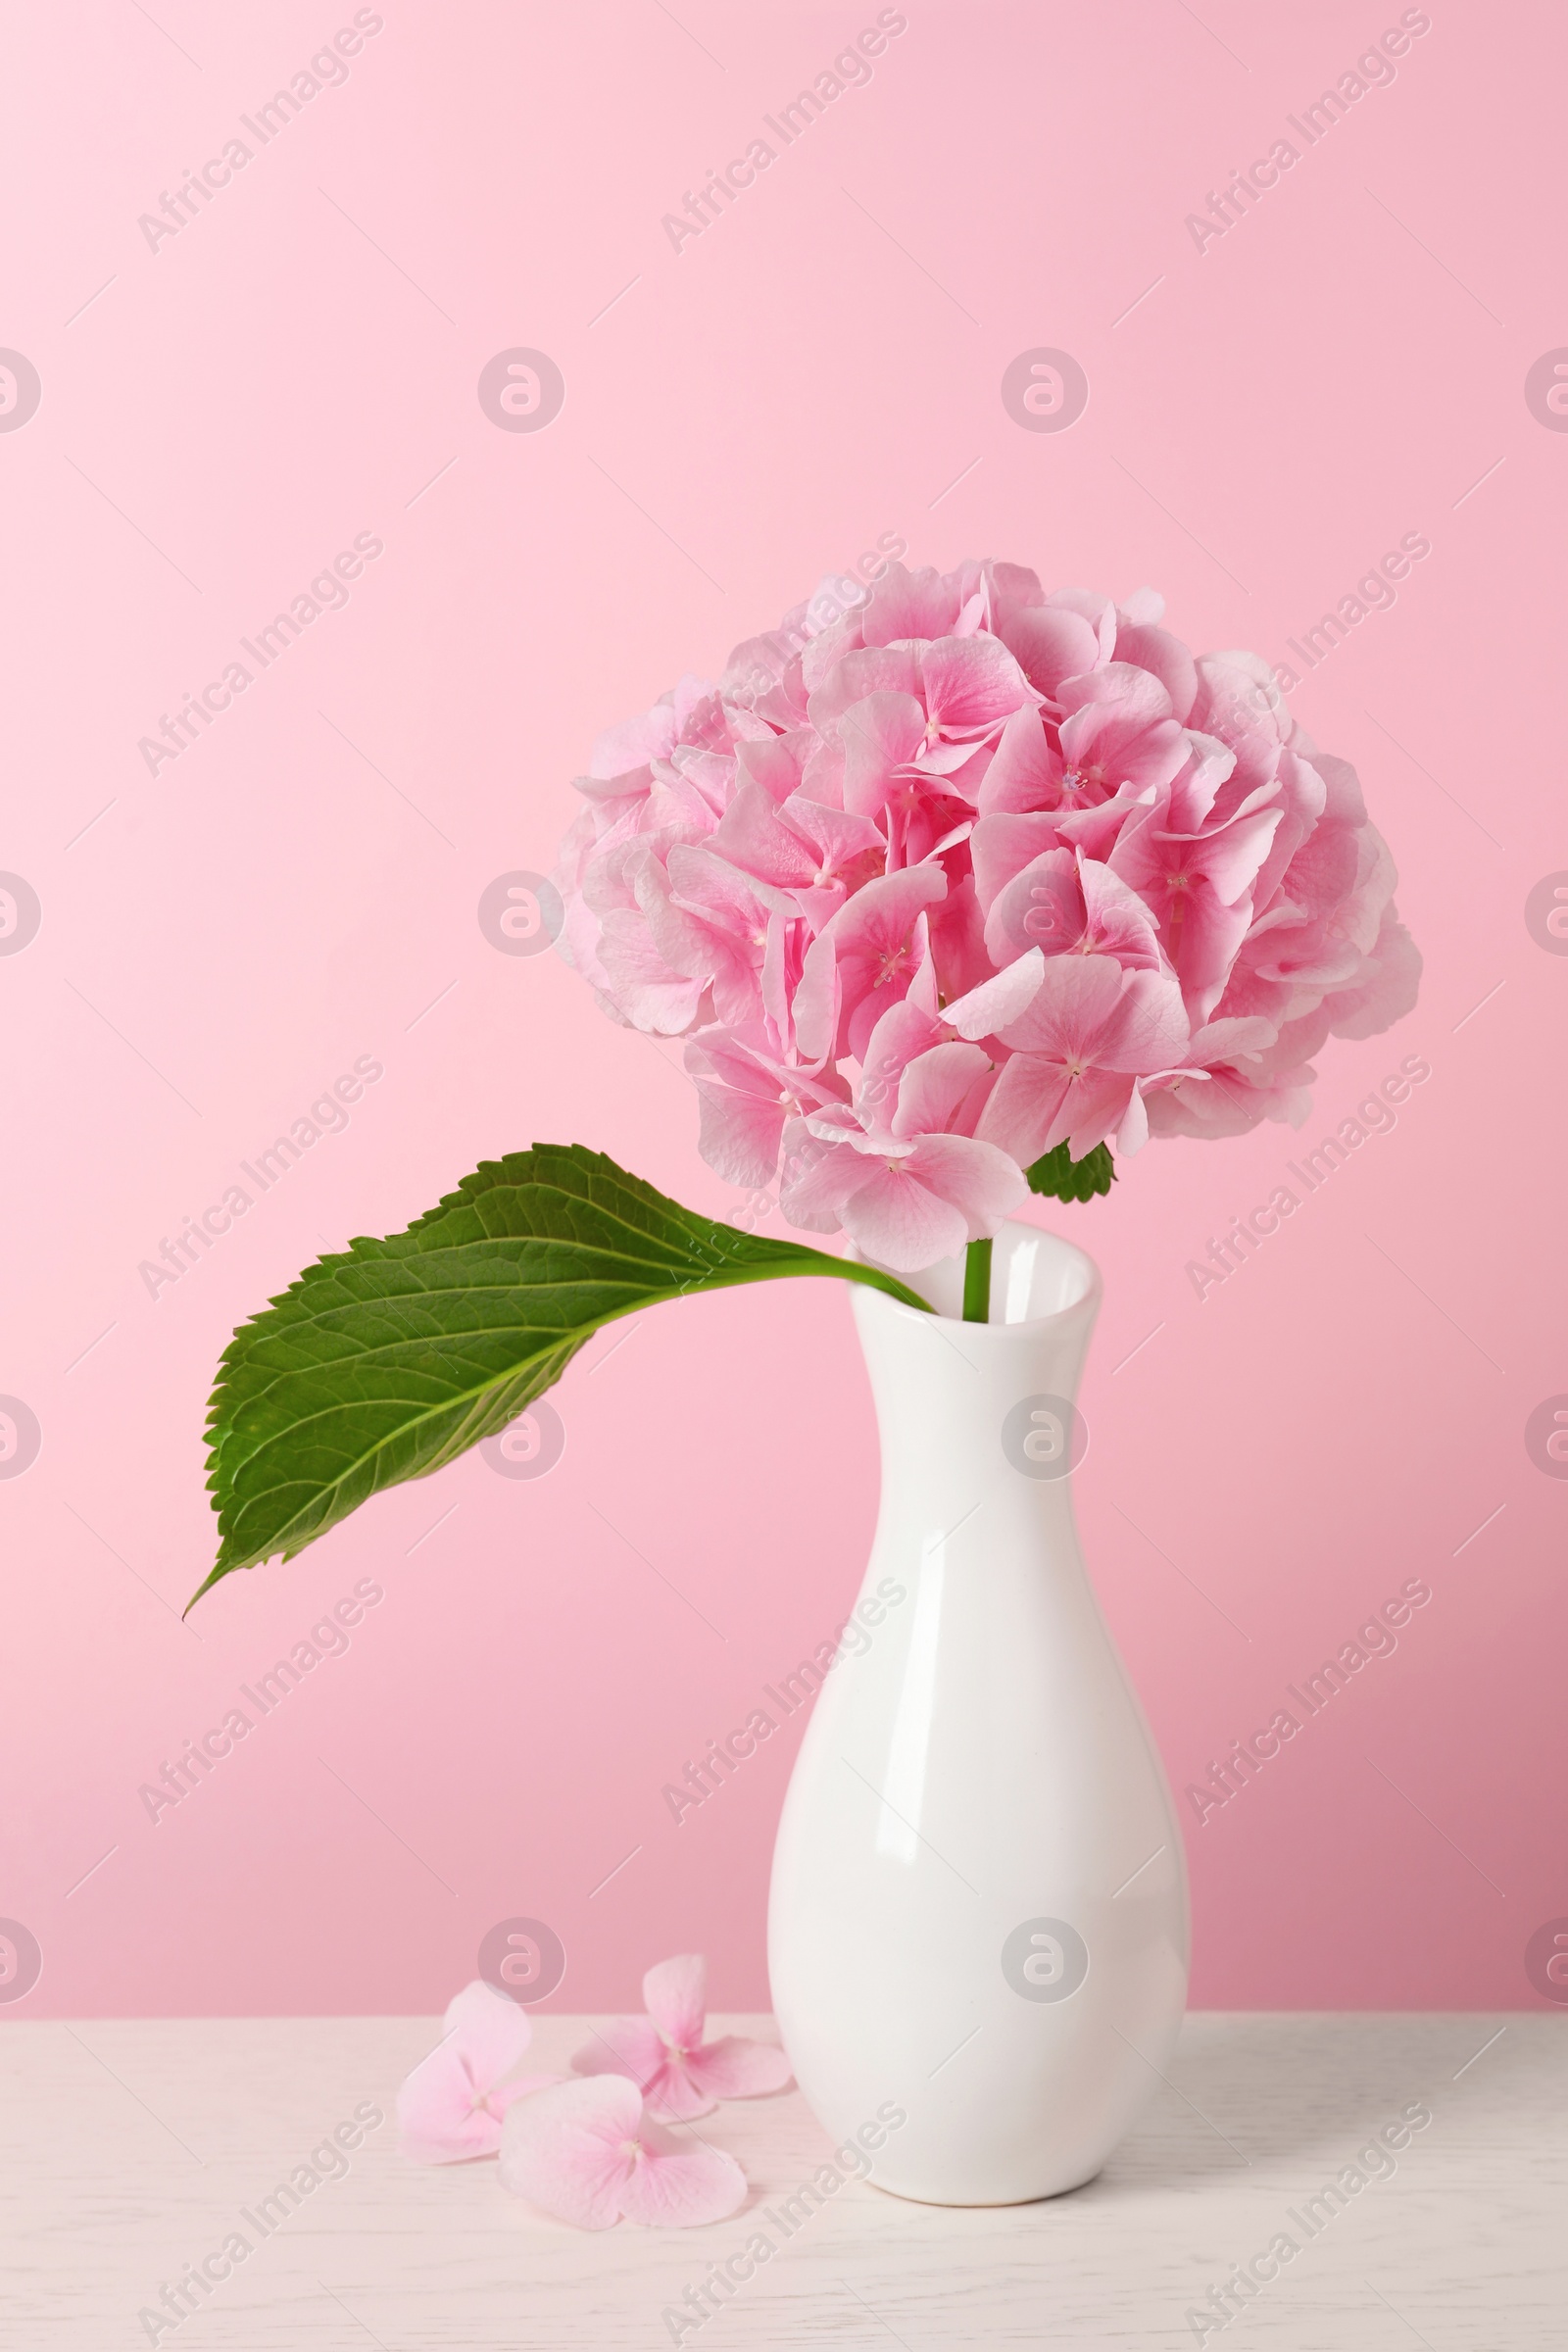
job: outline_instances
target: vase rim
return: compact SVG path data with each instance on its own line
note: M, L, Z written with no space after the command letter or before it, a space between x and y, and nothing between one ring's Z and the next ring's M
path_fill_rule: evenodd
M898 1278L925 1298L933 1315L939 1322L958 1324L982 1345L997 1343L1004 1335L1035 1335L1098 1311L1103 1288L1099 1266L1086 1250L1047 1227L1005 1218L994 1236L992 1298L1004 1310L984 1323L964 1322L961 1312L964 1260L962 1252L913 1273L899 1273ZM1048 1283L1053 1266L1060 1288L1070 1286L1070 1295L1037 1312L1008 1315L1006 1305L1024 1282L1037 1292ZM858 1303L877 1303L909 1314L915 1311L874 1292L858 1291ZM881 1263L852 1247L851 1253L873 1265Z

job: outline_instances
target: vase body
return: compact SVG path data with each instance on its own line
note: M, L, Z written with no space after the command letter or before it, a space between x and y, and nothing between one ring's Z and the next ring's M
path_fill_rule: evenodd
M940 1311L928 1316L862 1286L850 1294L880 1421L883 1494L858 1612L818 1693L782 1811L769 1898L769 1964L774 2010L803 2093L836 2143L864 2132L874 2182L904 2196L944 2204L1013 2203L1069 2190L1098 2172L1166 2070L1186 1998L1189 1919L1182 1846L1160 1762L1084 1571L1071 1503L1071 1471L1086 1437L1073 1401L1101 1293L1097 1269L1080 1250L1036 1228L1006 1224L995 1244L990 1323L960 1322L962 1260L952 1260L911 1282Z

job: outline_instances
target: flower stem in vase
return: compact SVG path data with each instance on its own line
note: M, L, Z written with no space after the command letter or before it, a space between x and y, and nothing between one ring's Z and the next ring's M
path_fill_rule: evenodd
M993 1248L992 1240L988 1238L969 1243L966 1248L965 1260L962 1318L967 1322L988 1322Z

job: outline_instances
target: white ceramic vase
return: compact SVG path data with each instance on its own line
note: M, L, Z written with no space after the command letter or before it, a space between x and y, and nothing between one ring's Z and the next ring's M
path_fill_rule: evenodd
M1086 1441L1074 1396L1102 1291L1097 1267L1081 1250L1034 1227L1006 1224L995 1243L990 1323L961 1322L961 1258L912 1280L939 1312L928 1317L865 1287L851 1292L881 1428L882 1502L854 1635L826 1677L790 1782L773 1861L768 1959L775 2013L806 2100L837 2143L863 2135L876 2184L906 2197L950 2205L1025 2202L1079 2186L1099 2171L1166 2070L1185 2002L1189 1943L1184 1855L1161 1765L1084 1570L1072 1509L1070 1474Z

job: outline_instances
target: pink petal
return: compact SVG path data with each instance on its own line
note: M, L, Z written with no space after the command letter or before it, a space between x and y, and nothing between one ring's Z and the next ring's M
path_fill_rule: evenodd
M1100 1036L1096 1057L1104 1069L1146 1076L1174 1065L1185 1057L1191 1034L1180 992L1172 973L1140 969L1127 973L1114 1013Z
M954 1202L965 1215L970 1229L967 1239L981 1238L1028 1198L1028 1185L1020 1167L995 1146L966 1137L928 1133L919 1139L909 1164L915 1178L940 1197Z
M1006 885L1035 859L1059 849L1056 814L1000 812L983 816L970 838L976 893L980 906L988 913Z
M961 1114L978 1082L990 1072L990 1058L977 1044L952 1043L935 1046L909 1062L899 1084L897 1109L891 1125L900 1139L967 1129Z
M906 1172L910 1163L906 1157L896 1164L874 1163L862 1183L842 1205L844 1227L866 1257L896 1272L917 1272L959 1251L970 1238L968 1219L957 1206L940 1198Z
M627 2221L649 2227L698 2227L727 2218L738 2210L746 2197L747 2180L737 2160L726 2152L691 2138L679 2138L663 2131L657 2122L645 2117L638 2133L642 2153L620 2190L620 2207Z
M706 2017L707 1964L702 1955L682 1955L657 1964L645 1973L642 1989L647 2013L671 2046L680 2052L694 2049L702 2043Z
M1021 1016L1038 992L1044 978L1044 956L1039 946L1029 948L990 979L944 1008L941 1019L964 1038L976 1040L997 1034Z
M888 958L910 976L918 958L914 943L922 908L947 895L947 877L939 866L911 866L866 883L833 917L808 950L794 1007L800 1052L816 1061L834 1050L836 1030L855 1019L864 998L878 985L878 973L889 968ZM876 1014L872 1012L865 1025L867 1034ZM893 986L895 1000L905 991Z
M763 881L781 887L808 884L815 878L816 866L798 837L779 821L775 803L763 784L755 781L741 782L710 839L711 848L734 865Z
M1070 1082L1060 1110L1041 1148L1049 1152L1064 1141L1068 1144L1070 1159L1079 1159L1125 1124L1137 1091L1133 1078L1106 1071L1090 1071Z
M824 1233L838 1230L846 1202L869 1180L864 1159L849 1141L835 1141L813 1135L804 1121L794 1121L785 1129L784 1170L779 1202L789 1222L806 1229Z
M996 1223L1027 1199L1027 1184L1019 1166L992 1145L957 1136L934 1134L920 1137L907 1154L897 1161L871 1161L871 1178L843 1205L843 1224L865 1253L896 1272L916 1272L956 1252L968 1241L994 1231Z
M1062 956L1047 959L1041 988L1024 1015L1004 1034L1003 1042L1022 1054L1044 1054L1062 1058L1081 1058L1092 1048L1118 1002L1124 983L1123 969L1112 957Z
M1128 781L1120 786L1113 798L1095 807L1061 811L1055 819L1058 839L1096 859L1106 859L1128 820L1156 800L1156 787Z
M745 778L756 782L775 804L780 805L798 789L801 777L800 752L813 741L809 734L778 737L769 734L766 740L746 742L737 748L738 772Z
M643 2087L649 2115L670 2121L690 2121L707 2115L713 2109L716 2100L695 2080L690 2059L680 2053L666 2052L664 2060L657 2074Z
M818 617L812 610L825 591L839 616L817 627L802 651L803 683L808 698L847 653L860 648L863 643L859 611L844 612L840 609L841 601L829 582L824 582L817 598L808 601L808 611L814 622Z
M1144 902L1103 864L1080 856L1079 866L1087 919L1086 952L1110 954L1127 965L1158 968L1161 960L1156 925Z
M937 1018L920 1004L907 997L881 1016L870 1034L862 1057L861 1077L855 1101L855 1123L880 1138L890 1135L902 1078L912 1061L940 1042L942 1034ZM815 1120L811 1130L817 1135L831 1138L832 1128ZM851 1134L849 1139L862 1149L859 1138ZM845 1122L839 1122L841 1132L850 1132Z
M733 2157L700 2143L679 2141L644 2113L642 2097L632 2083L612 2075L556 2086L513 2107L505 2123L500 2170L503 2186L547 2212L586 2230L607 2229L620 2217L649 2226L694 2226L725 2218L745 2200L746 2178Z
M531 2044L532 2021L524 2008L481 1979L468 1984L450 2003L443 2019L443 2029L470 2066L477 2083L486 2089L514 2067Z
M646 918L633 908L612 909L604 919L599 955L616 1004L632 1026L649 1033L678 1035L693 1024L705 991L706 981L672 970L655 946Z
M1024 1165L1065 1140L1075 1160L1115 1131L1125 1117L1135 1090L1134 1077L1092 1067L1075 1076L1056 1061L1018 1054L1004 1065L981 1121L987 1140L998 1145Z
M454 1998L445 2014L443 2039L411 2073L400 2090L397 2110L404 2152L425 2163L457 2161L493 2152L500 2140L500 2112L508 2102L497 2093L497 2084L521 2058L531 2039L531 2022L525 2010L483 1981L473 1982Z
M787 2054L779 2047L744 2036L728 2035L706 2045L688 2059L688 2071L695 2084L717 2100L768 2095L789 2086L794 2079Z
M1129 1157L1142 1149L1149 1139L1149 1123L1145 1099L1140 1087L1134 1086L1114 1135L1115 1155L1119 1158ZM1069 1143L1069 1157L1074 1156Z
M612 2227L623 2212L626 2187L640 2159L635 2149L643 2125L643 2099L635 2084L616 2074L566 2082L512 2106L502 2130L500 2175L503 2186L545 2211L586 2230Z
M920 703L910 694L877 691L846 710L838 725L846 756L843 787L845 810L866 817L874 816L884 806L893 772L910 761L924 743L926 719Z
M1353 825L1365 823L1367 814L1364 800L1355 770L1348 761L1331 755L1313 752L1310 763L1325 787L1325 803L1322 813L1327 821Z
M1000 633L1016 657L1031 684L1046 695L1054 695L1063 680L1089 670L1100 658L1100 641L1097 631L1086 619L1057 606L1039 606L1015 612L1003 623Z
M885 645L899 640L941 637L952 633L960 608L957 590L929 566L912 572L895 561L877 582L861 614L861 634L864 645Z
M1330 995L1324 1002L1336 1035L1356 1039L1379 1034L1414 1007L1423 960L1408 932L1389 907L1386 911L1368 976L1346 993Z
M941 994L950 1000L959 1000L991 977L993 966L985 952L983 915L976 895L972 875L962 875L951 883L947 897L934 905L927 914L928 940ZM923 1003L924 973L918 988L912 984L910 993ZM938 1004L934 1000L927 1007L935 1013Z
M1133 622L1130 616L1119 624L1115 647L1117 661L1136 664L1155 675L1167 690L1176 719L1185 722L1192 709L1199 683L1195 662L1187 647L1171 633L1149 623Z
M1149 671L1117 661L1063 683L1055 699L1063 712L1075 713L1095 705L1112 705L1111 715L1127 723L1130 730L1140 730L1171 716L1171 701L1160 680Z
M620 2018L596 2031L594 2038L573 2054L571 2065L574 2073L584 2076L613 2074L630 2079L642 2088L662 2070L669 2054L667 2045L650 2017Z
M1117 620L1113 602L1099 592L1073 586L1052 591L1046 600L1048 607L1077 613L1095 631L1097 644L1097 665L1111 661L1115 648Z
M667 757L675 741L676 725L674 710L667 704L657 705L642 717L628 720L604 732L595 743L589 772L594 779L612 780L658 757Z
M851 868L857 884L880 874L887 848L881 832L870 819L818 804L800 792L781 805L780 816L817 855L819 876L838 877Z
M943 733L972 735L1000 728L1011 713L1032 700L1027 681L1016 661L999 639L987 635L967 638L948 637L930 643L921 649L920 663L927 711L940 722Z
M399 2090L396 2107L400 2143L404 2153L418 2163L441 2163L461 2161L493 2153L500 2144L501 2117L476 2105L477 2094L473 2080L457 2051L446 2044L429 2053L411 2073Z
M1010 1156L1020 1167L1028 1167L1042 1152L1067 1093L1067 1077L1060 1061L1018 1053L1004 1065L980 1120L981 1135Z
M740 1188L762 1189L769 1185L776 1173L786 1109L783 1102L765 1102L699 1076L695 1078L700 1107L699 1152L706 1162L727 1182Z
M1032 859L996 894L986 920L985 939L988 953L999 965L1008 965L1027 949L1055 956L1078 948L1088 926L1077 858L1071 850L1054 848ZM1149 922L1150 936L1154 937L1152 922Z
M1023 812L1056 808L1061 798L1061 760L1047 738L1039 710L1030 704L1015 711L1005 724L981 785L978 805L982 814Z
M913 694L919 690L918 648L911 644L859 649L846 654L810 697L808 712L810 724L821 732L855 703L875 692L885 691L897 694Z
M1042 605L1046 594L1037 573L1024 566L993 560L982 566L989 617L988 625L999 634L1005 634L1004 623L1014 612Z

